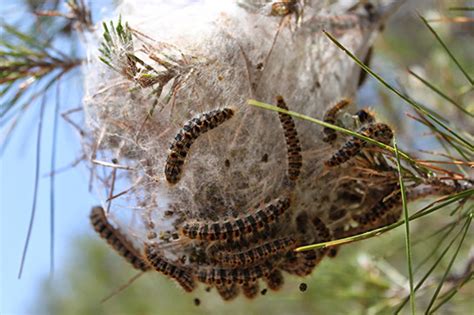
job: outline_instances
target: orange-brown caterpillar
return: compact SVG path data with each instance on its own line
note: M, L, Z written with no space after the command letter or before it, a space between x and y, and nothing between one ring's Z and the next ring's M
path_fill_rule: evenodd
M201 114L187 122L179 131L175 137L174 140L170 146L170 151L167 158L164 172L167 181L172 184L177 183L180 179L184 163L189 150L194 141L201 135L212 129L217 127L232 117L235 112L229 108L223 108Z
M244 296L250 299L255 298L259 293L259 286L258 282L246 282L242 286L241 285Z
M194 279L191 273L186 269L182 267L176 265L170 262L164 258L162 254L157 248L157 244L149 244L145 243L145 254L148 261L151 266L157 271L164 274L177 281L178 284L187 292L192 292L196 287Z
M117 252L129 262L135 269L146 271L150 270L151 268L145 261L140 253L126 237L117 229L112 226L108 221L103 208L98 206L92 208L90 215L90 221L95 231Z
M181 234L189 238L193 239L213 241L218 240L228 240L239 239L244 235L248 235L263 230L265 226L273 223L278 220L281 215L290 207L290 200L286 197L276 199L264 207L258 210L254 213L248 215L241 218L228 220L223 222L217 222L211 223L198 221L186 222L181 229Z
M280 270L274 270L272 273L263 279L266 283L269 289L276 291L280 289L283 286L284 282L284 278Z
M217 291L222 298L223 300L227 301L231 300L235 298L239 295L240 291L240 289L236 284L232 284L230 285L216 285L216 287Z
M242 252L232 252L220 251L216 253L215 258L222 266L238 267L251 265L258 262L268 258L276 255L285 253L289 251L295 247L296 243L294 239L288 237L286 238L278 239L270 241L261 245Z
M273 264L268 261L261 264L246 268L224 268L204 267L200 269L197 273L197 279L202 282L208 284L222 285L225 284L230 285L236 282L241 285L248 282L254 282L263 277L267 277L270 275L274 268Z
M336 124L336 116L339 111L344 108L351 103L349 99L342 99L334 105L327 110L324 116L323 121L332 124ZM337 139L337 135L336 131L328 127L324 127L323 131L324 135L324 136L322 140L325 142L332 142L336 140Z
M351 158L358 154L367 144L367 142L363 140L356 137L353 137L343 145L329 160L325 161L325 165L328 167L332 167L337 166L346 162ZM375 124L370 124L361 128L358 132L362 135L376 140L385 144L389 143L393 137L393 133L391 129L388 125L381 123L377 123Z
M293 118L289 115L281 113L278 113L281 124L284 130L285 138L287 146L288 166L288 178L292 181L296 181L298 178L301 171L302 163L302 159L300 142L298 136L297 130ZM288 110L288 108L282 96L277 96L277 106L283 109Z

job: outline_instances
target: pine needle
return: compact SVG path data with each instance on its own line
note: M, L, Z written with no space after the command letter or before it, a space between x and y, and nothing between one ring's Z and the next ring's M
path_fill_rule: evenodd
M431 310L439 294L447 276L448 275L455 260L464 241L466 235L469 229L472 219L473 213L471 212L466 220L466 221L463 227L464 232L458 246L455 251L449 264L445 271L441 280L433 295L433 296L425 312L426 315L434 313Z
M410 237L409 221L410 223L409 217L407 203L406 193L400 162L399 152L397 146L396 140L394 137L394 146L396 158L399 177L399 182L402 200L403 215L405 224L405 241L406 247L407 263L409 275L410 295L410 299L411 313L415 315L415 296L413 282L412 257L412 251Z
M419 15L420 18L437 40L444 49L446 52L464 75L471 85L474 85L474 80L472 79L464 68L446 45L437 33L430 25L426 19L423 16Z

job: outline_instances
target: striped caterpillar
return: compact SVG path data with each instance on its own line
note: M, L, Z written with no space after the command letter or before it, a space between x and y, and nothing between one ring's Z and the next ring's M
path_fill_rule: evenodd
M155 270L168 276L173 279L187 292L191 292L195 289L196 285L193 277L191 273L186 269L182 267L176 265L168 261L163 257L161 252L157 248L157 244L151 244L145 243L145 254L148 261L150 265L154 267Z
M281 217L290 206L290 200L287 196L283 198L277 198L267 205L253 213L243 217L242 218L232 219L222 222L215 222L211 223L198 221L186 222L180 230L181 234L191 239L214 241L219 240L229 240L240 239L242 236L251 234L263 230L265 226L273 223Z
M201 114L187 122L178 132L170 146L170 150L166 161L164 173L167 181L171 184L176 184L180 179L184 163L189 150L194 141L200 136L208 131L217 127L229 119L234 115L234 111L230 108L223 108Z
M270 241L258 246L245 251L237 252L220 251L216 252L215 258L222 266L237 267L248 266L273 256L286 253L294 248L296 244L295 240L287 237Z
M353 137L348 141L329 159L323 163L328 167L333 167L337 166L346 162L351 158L358 154L367 144L367 142L363 140L356 137ZM388 125L381 123L374 124L370 124L359 129L360 134L386 144L390 143L390 142L393 137L393 133L391 129Z
M95 231L118 253L123 257L136 269L144 271L150 270L151 268L142 257L140 253L126 237L117 229L112 226L108 221L103 208L98 206L92 208L90 215L90 221Z
M300 142L298 136L297 130L293 119L290 115L284 114L279 112L279 118L282 126L284 130L285 138L287 146L288 164L288 177L291 181L295 182L298 178L300 174L302 166L302 159ZM282 96L277 96L277 106L283 109L288 110L288 108Z
M401 193L397 192L396 194L387 197L387 196L378 201L371 209L366 212L357 215L353 215L353 219L357 222L363 226L368 225L373 225L377 224L377 222L381 220L395 208L401 206ZM397 218L395 221L399 219Z

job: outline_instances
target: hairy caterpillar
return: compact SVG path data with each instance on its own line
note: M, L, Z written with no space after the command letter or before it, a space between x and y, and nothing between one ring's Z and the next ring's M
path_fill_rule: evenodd
M190 120L180 129L170 147L170 151L166 161L164 173L167 181L172 184L176 184L180 179L184 163L189 150L194 141L200 136L208 131L217 127L229 119L234 115L234 111L230 108L223 108L201 114Z

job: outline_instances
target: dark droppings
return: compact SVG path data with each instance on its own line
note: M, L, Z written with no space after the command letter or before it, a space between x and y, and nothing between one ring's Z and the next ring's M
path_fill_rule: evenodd
M301 292L305 292L307 289L307 285L306 283L302 283L299 285L299 289Z

